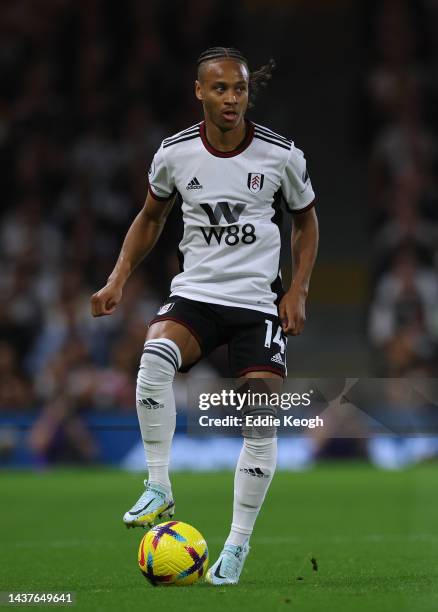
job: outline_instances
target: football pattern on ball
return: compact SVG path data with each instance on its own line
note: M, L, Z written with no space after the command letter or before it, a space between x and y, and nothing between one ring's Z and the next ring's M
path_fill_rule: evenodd
M172 584L181 586L193 584L206 573L208 565L208 548L205 540L199 531L187 523L176 521L167 521L155 526L141 539L138 555L138 563L141 571L145 578L154 586Z

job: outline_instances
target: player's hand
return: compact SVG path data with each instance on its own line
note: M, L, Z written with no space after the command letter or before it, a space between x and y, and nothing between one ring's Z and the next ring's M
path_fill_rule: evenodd
M113 314L122 297L122 288L118 285L112 282L109 282L100 290L92 295L90 300L91 304L91 312L94 317L104 316Z
M305 313L305 308L306 296L305 292L295 289L291 289L283 296L279 306L279 315L283 331L287 335L299 335L303 330L306 318Z

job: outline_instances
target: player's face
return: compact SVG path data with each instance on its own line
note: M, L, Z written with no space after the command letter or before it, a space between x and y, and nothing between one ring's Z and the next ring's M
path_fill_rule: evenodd
M249 74L245 65L234 60L228 59L206 62L200 69L199 78L196 82L196 97L202 101L206 118L213 122L221 131L227 131L236 128L243 120L248 104L248 92Z

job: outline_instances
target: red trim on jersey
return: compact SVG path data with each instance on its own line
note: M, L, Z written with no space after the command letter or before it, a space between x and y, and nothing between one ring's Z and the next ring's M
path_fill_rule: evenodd
M254 133L254 126L252 122L246 120L247 127L247 131L245 136L241 143L234 149L227 152L221 151L213 147L209 142L206 135L205 121L203 121L200 127L200 133L201 139L206 149L213 155L217 157L226 158L233 157L243 152L251 143L253 139Z
M285 377L285 373L282 371L270 366L266 365L261 365L257 366L252 366L238 372L236 376L241 377L244 375L250 372L260 371L261 372L265 371L272 372L276 374L278 374L283 378Z
M161 317L159 316L149 321L148 328L155 323L163 321L168 320L178 323L185 327L194 337L198 343L202 351L202 342L200 337L197 333L189 324L182 320L175 317L165 316Z
M315 206L316 202L316 199L314 199L310 204L305 207L301 209L296 210L292 209L291 212L294 214L300 214L306 212Z
M172 197L173 193L168 196L164 197L160 197L154 193L149 183L148 187L148 191L152 198L156 200L157 201L167 201Z

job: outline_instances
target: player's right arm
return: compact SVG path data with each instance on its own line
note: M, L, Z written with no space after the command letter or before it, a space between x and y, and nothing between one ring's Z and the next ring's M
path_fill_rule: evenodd
M158 200L148 193L144 206L132 223L127 233L115 266L107 281L106 285L91 297L91 311L93 316L97 317L112 314L121 300L124 286L129 277L142 260L151 252L160 235L175 199L173 196L167 200Z

